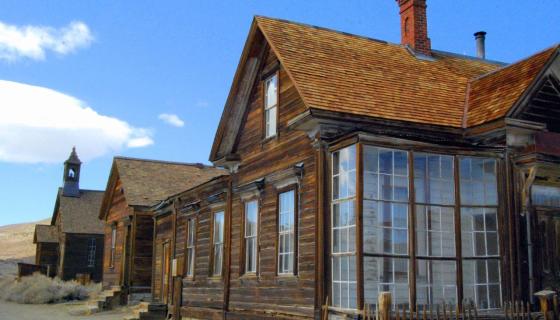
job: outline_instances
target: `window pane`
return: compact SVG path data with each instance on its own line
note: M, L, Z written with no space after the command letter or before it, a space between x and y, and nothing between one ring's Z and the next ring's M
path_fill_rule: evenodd
M333 256L332 262L333 268L332 282L333 298L332 305L336 307L350 309L356 308L356 298L357 294L356 283L356 267L355 256Z
M394 304L408 305L409 301L408 280L408 259L387 258L369 257L364 257L364 294L365 302L369 304L373 304L377 305L377 297L380 291L391 291Z
M453 156L436 155L434 154L414 153L415 173L415 197L417 202L431 204L453 205L455 201L454 198L453 160Z
M534 205L541 206L556 207L560 207L560 188L555 186L533 185L531 189L532 202Z
M498 205L497 196L496 165L496 160L487 158L461 157L460 160L461 175L460 179L461 199L462 204L467 205Z
M495 259L488 260L463 260L463 267L464 291L464 299L471 300L475 303L482 309L499 308L501 304L501 294L500 273L499 260Z
M408 205L404 204L378 201L371 201L365 200L363 207L363 224L364 228L363 233L364 240L363 245L363 249L365 253L377 253L402 254L406 255L408 252Z
M457 300L456 295L456 265L454 261L440 261L418 260L417 271L417 303L420 304L434 304L433 305L445 303L455 305Z
M278 235L279 239L278 256L278 273L293 273L294 242L294 238L295 234L294 229L294 213L295 191L293 190L279 194L279 224ZM336 243L333 243L338 251L342 249L340 236L342 232L346 232L346 230L340 229L333 230L336 235ZM337 221L348 220L346 212L345 217L341 217L341 212L338 205L337 208Z
M265 86L266 84L265 99L265 108L267 109L276 105L277 103L277 76L275 75L267 79Z
M462 246L463 255L467 257L478 256L490 256L499 254L499 243L497 229L497 212L495 208L475 208L463 207L461 210Z
M450 207L429 206L419 205L416 208L416 221L417 243L417 254L420 256L439 256L454 257L456 254L455 250L454 209Z

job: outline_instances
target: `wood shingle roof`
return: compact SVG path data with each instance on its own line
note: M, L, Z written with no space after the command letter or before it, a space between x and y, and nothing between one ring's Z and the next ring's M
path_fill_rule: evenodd
M35 227L33 242L34 243L58 243L57 228L56 226L52 225L48 225L37 224Z
M504 116L519 96L527 89L558 46L546 50L520 62L505 67L499 63L433 50L433 59L420 59L404 46L307 25L263 17L256 17L255 22L295 83L307 107L337 112L361 115L377 118L453 127L473 126ZM473 82L468 92L469 82Z
M191 188L216 176L227 174L227 171L215 167L199 164L195 164L171 162L129 158L115 157L114 164L116 170L122 182L126 198L129 205L136 206L152 206L172 195Z
M80 197L64 196L62 193L62 188L59 188L54 213L52 218L51 225L55 225L57 221L57 216L61 216L59 221L61 232L68 233L101 234L104 232L104 223L98 219L98 217L104 193L103 191L89 190L80 189Z

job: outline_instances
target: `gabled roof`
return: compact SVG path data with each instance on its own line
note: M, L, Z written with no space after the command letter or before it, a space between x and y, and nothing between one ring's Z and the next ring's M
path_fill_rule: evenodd
M253 22L216 135L210 158L214 162L232 151L233 143L229 140L222 142L228 134L237 133L232 127L239 127L238 118L228 121L236 111L231 109L244 107L234 103L239 84L246 80L246 65L259 45L259 41L264 38L292 80L306 107L311 110L320 110L383 119L463 129L467 125L476 125L503 117L515 101L515 97L528 88L550 55L557 47L504 69L502 63L433 50L431 58L415 56L406 46L288 21L257 16ZM484 103L496 97L500 102ZM486 109L492 110L487 115Z
M60 215L60 228L61 232L68 233L103 234L104 223L98 219L98 215L101 205L104 191L86 190L80 189L80 197L67 197L62 194L62 188L59 188L51 225L56 225L58 215Z
M56 226L52 225L46 225L36 224L35 227L33 242L34 244L37 243L58 243L57 229Z
M108 203L112 195L111 193L118 177L121 181L125 197L129 206L151 207L156 204L172 195L193 187L214 177L220 175L227 173L225 170L211 166L200 164L182 163L143 159L139 159L120 157L115 157L112 166L106 193L103 203L103 206L99 212L99 217L104 218L108 207Z
M466 118L466 128L497 119L507 114L512 107L535 80L541 72L554 53L557 53L560 46L557 45L523 60L505 67L489 74L473 79L469 87L468 110Z

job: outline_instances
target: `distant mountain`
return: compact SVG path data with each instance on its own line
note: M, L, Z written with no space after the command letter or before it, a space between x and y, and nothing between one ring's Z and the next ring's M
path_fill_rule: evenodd
M33 243L33 239L34 229L36 224L50 224L50 219L47 219L35 222L0 226L0 241L1 245L0 254L0 260L24 261L33 263L35 254L35 246Z

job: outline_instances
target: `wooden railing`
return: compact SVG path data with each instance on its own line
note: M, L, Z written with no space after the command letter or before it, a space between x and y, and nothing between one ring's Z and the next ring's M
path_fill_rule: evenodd
M456 305L447 304L431 305L419 305L417 310L412 311L405 305L391 305L391 294L387 292L382 292L379 296L377 305L373 304L365 304L364 309L357 312L351 315L338 312L338 319L388 320L441 320L466 319L470 320L474 319L479 320L495 319L516 320L531 320L535 319L554 320L560 320L560 310L557 294L550 298L546 304L540 304L540 309L536 311L536 305L532 306L529 302L517 301L504 301L501 309L481 310L471 301L463 301L461 309ZM334 314L330 307L328 297L322 309L322 320L326 320L330 318L329 313Z

